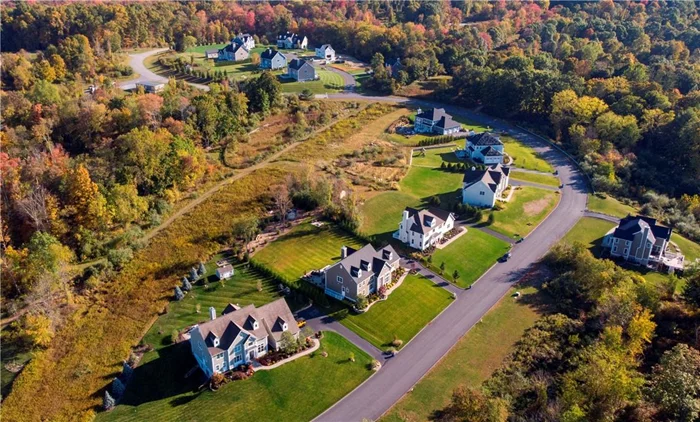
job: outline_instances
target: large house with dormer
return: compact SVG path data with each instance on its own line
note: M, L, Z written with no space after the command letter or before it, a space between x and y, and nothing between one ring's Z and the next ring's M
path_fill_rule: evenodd
M330 62L334 62L336 59L336 55L335 51L330 44L325 44L315 49L315 56L320 59L324 59Z
M218 55L218 60L223 61L241 61L245 60L249 58L250 52L244 45L232 42L219 50Z
M393 237L410 247L416 249L423 251L439 243L446 233L453 229L455 224L455 217L451 212L436 208L432 208L420 210L408 207L403 212L402 220L399 225L399 230L394 233Z
M325 270L324 290L326 294L339 300L347 299L353 302L357 301L359 295L368 296L373 293L378 292L381 287L387 285L391 282L393 273L399 266L400 257L390 245L376 250L370 243L358 250L345 246L341 247L341 260Z
M249 51L255 48L256 44L253 36L247 33L244 34L240 33L230 42L233 44L237 44L242 45Z
M462 195L462 203L474 206L492 208L498 199L502 198L503 193L508 185L510 168L497 164L486 168L485 170L477 170L473 168L465 173L463 180Z
M423 111L419 109L415 117L414 131L417 133L440 135L454 134L461 131L461 125L453 120L451 115L445 112L445 108L434 108Z
M289 61L287 71L287 76L290 78L300 82L311 81L316 80L316 72L314 67L306 61L296 58Z
M466 138L465 147L466 155L473 161L489 165L503 163L504 155L504 146L502 141L494 134L487 132L471 135Z
M301 35L289 32L285 32L287 33L278 35L276 44L278 48L285 49L306 49L308 45L308 40L306 36L301 36Z
M262 52L260 56L260 68L274 70L284 68L287 64L287 59L282 53L277 50L269 48Z
M196 325L190 331L190 342L191 350L198 364L207 377L211 377L214 373L222 373L233 369L242 364L250 362L265 355L270 350L278 350L280 346L280 341L284 332L290 332L294 338L298 338L299 328L284 298L280 299L257 308L253 304L243 307L231 304L226 307L220 317L216 317L216 312L214 308L210 308L210 320Z

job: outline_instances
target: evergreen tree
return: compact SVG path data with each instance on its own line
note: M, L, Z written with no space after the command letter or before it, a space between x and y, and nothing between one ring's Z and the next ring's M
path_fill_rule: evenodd
M122 381L118 378L113 379L112 388L112 394L114 398L118 400L121 399L124 393L126 388Z
M122 378L127 382L130 380L133 374L133 369L126 360L123 364Z
M204 263L200 261L199 265L199 269L198 270L199 276L203 276L206 272L206 269Z
M105 391L105 393L103 399L103 409L106 410L110 410L115 407L116 402L114 398L110 395L109 391Z
M187 276L184 276L182 282L182 290L186 291L190 291L192 288L192 286Z
M191 269L190 275L190 279L193 283L195 281L199 278L197 270L193 267Z
M176 286L174 290L175 299L178 301L182 300L184 298L184 294L180 287L178 286Z

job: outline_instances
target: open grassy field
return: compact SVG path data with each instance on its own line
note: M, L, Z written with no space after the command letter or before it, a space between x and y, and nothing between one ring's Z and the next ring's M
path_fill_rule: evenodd
M413 147L418 146L419 142L423 140L428 139L430 136L420 134L412 135L408 136L395 133L391 134L387 134L386 139L397 144L407 146L411 146Z
M400 286L390 294L387 300L376 303L366 312L361 314L354 314L346 308L332 315L342 324L358 334L374 345L379 348L388 348L396 335L405 344L453 301L451 293L427 279L419 275L408 275Z
M515 191L510 201L506 203L500 203L504 208L501 210L494 210L493 213L496 221L488 227L505 235L515 237L523 237L530 233L549 213L555 206L559 199L558 194L552 191L528 186L525 186ZM484 213L484 223L486 223L488 217L488 213Z
M557 177L553 175L549 175L517 171L511 171L509 179L513 180L517 180L541 184L549 186L557 187L560 185L560 181Z
M472 284L502 256L510 249L508 243L474 228L470 228L466 233L443 249L436 249L432 256L432 270L438 273L441 263L445 262L445 270L443 277L453 282L452 273L457 270L460 276L456 283L460 287L466 288Z
M502 142L503 140L505 152L513 158L515 166L526 169L551 173L555 170L547 161L540 157L538 155L532 148L523 144L511 137L507 136L500 136Z
M700 258L700 245L676 233L672 233L671 241L676 243L680 248L685 257L686 263L691 263Z
M326 332L322 341L322 348L329 354L325 359L318 351L272 370L256 372L253 377L247 380L230 382L215 392L207 390L196 392L197 383L191 379L183 379L185 373L195 364L186 342L166 348L159 357L137 368L122 403L110 412L99 414L97 421L173 421L177 420L198 421L226 420L247 421L304 421L311 420L349 392L372 374L368 369L371 359L368 355L338 334ZM348 361L350 353L354 354L355 362Z
M348 233L327 224L321 228L314 227L309 222L294 227L291 231L275 241L267 245L253 256L253 260L274 270L290 280L296 280L309 271L322 268L340 259L340 248L345 245L355 248L363 246L360 241Z
M621 218L625 217L629 214L636 214L637 210L633 207L625 204L610 196L603 198L589 193L588 197L587 210Z
M522 295L517 301L509 295L505 297L489 312L485 315L479 324L475 325L419 383L379 420L383 422L414 422L430 420L430 416L434 411L444 408L449 402L453 391L460 387L479 387L495 370L499 368L516 343L522 336L526 329L530 328L543 313L541 292L532 287L519 288L515 287L510 292L520 291Z
M320 94L330 92L335 92L343 90L344 86L344 82L341 76L336 73L326 70L317 68L316 70L319 80L303 82L298 82L291 79L284 78L280 78L281 86L284 93L300 92L306 89L310 90L315 94Z
M368 235L373 235L390 234L397 230L400 222L403 210L408 206L415 207L420 206L420 200L414 196L400 191L388 191L376 195L364 203L361 209L363 220L361 228L361 232Z
M458 116L453 116L453 120L457 122L461 123L462 127L467 130L472 130L477 133L484 132L491 130L488 126L480 124L466 118ZM461 142L464 143L463 139Z
M602 239L609 230L616 225L612 223L604 220L588 217L583 217L578 222L566 235L562 240L563 242L570 243L577 241L587 245L591 251L596 256L600 256L600 252Z
M425 152L417 150L412 153L412 166L421 167L439 168L442 163L456 163L460 161L455 154L454 151L457 147L453 146L446 146L448 147L440 148L426 149Z
M449 194L450 197L460 195L458 191L461 187L463 174L459 173L452 173L438 169L419 167L411 167L406 176L401 180L400 185L401 190L422 199L426 199L434 195Z

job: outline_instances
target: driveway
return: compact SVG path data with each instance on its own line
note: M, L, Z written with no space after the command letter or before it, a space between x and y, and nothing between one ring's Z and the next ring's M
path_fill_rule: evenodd
M549 249L570 230L583 215L586 205L588 189L584 178L578 171L575 165L560 152L536 137L524 132L509 124L482 114L452 106L426 101L418 101L397 97L366 97L352 93L328 95L332 98L352 98L401 103L412 103L424 107L444 107L450 114L465 117L498 130L507 130L511 136L532 147L553 165L558 172L564 186L560 203L555 209L522 243L513 246L511 259L504 263L498 263L487 272L468 290L459 290L455 301L429 325L414 338L396 357L385 362L383 368L363 384L318 417L317 421L358 421L363 419L376 420L388 410L405 394L501 299L518 280L524 276Z
M343 79L344 83L344 91L349 92L354 92L356 86L356 82L354 77L350 74L340 69L335 68L329 65L321 66L321 68L340 75Z
M135 73L140 75L138 77L117 83L119 87L125 90L135 89L136 83L150 81L166 83L168 82L168 78L157 74L148 69L145 65L145 59L153 55L161 53L170 50L167 48L162 48L129 55L129 64ZM205 85L186 82L190 85L205 91L209 91L209 87Z

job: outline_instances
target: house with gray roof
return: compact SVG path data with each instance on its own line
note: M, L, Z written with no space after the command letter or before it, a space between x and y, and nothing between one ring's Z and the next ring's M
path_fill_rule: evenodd
M248 51L250 51L255 48L255 41L253 36L247 33L243 34L244 33L239 33L231 42L231 44L236 44L244 46Z
M308 45L308 40L306 36L302 36L288 31L284 34L278 35L277 40L277 47L283 49L306 49Z
M216 317L216 311L212 306L209 310L211 320L194 325L190 331L190 342L191 350L198 364L207 377L211 377L214 373L222 373L231 370L244 363L248 363L267 354L269 350L278 350L280 346L280 341L284 332L290 332L294 338L298 338L299 328L293 315L284 298L280 299L257 308L253 304L243 307L231 304L227 305L221 316Z
M219 50L218 60L223 61L242 61L248 59L250 54L249 50L243 45L232 42L223 48Z
M205 55L206 59L218 59L219 54L219 50L217 49L210 49L205 51Z
M502 141L495 135L489 132L485 132L471 135L466 138L465 147L466 154L472 161L489 165L503 163L504 155L504 146Z
M373 293L378 292L381 287L387 285L391 282L393 273L399 266L400 257L390 245L376 250L370 243L358 250L345 246L341 247L341 260L325 270L324 290L326 294L339 300L347 299L353 302L357 301L359 295L368 296Z
M497 164L486 168L485 170L477 170L473 168L465 173L463 180L462 195L462 203L474 206L492 208L497 200L501 198L509 182L509 176L510 168Z
M323 59L333 63L336 59L336 55L335 51L330 44L325 44L315 49L315 54L316 58Z
M287 59L282 53L277 50L269 48L262 52L260 56L260 68L274 70L284 68L287 64Z
M461 125L453 120L451 115L447 114L444 108L434 108L423 111L419 109L415 117L414 132L419 133L441 135L453 134L461 131Z
M299 82L312 81L316 79L316 73L315 68L306 61L296 58L289 62L288 67L287 76Z
M671 228L658 224L656 219L639 215L635 216L628 215L620 221L618 226L610 230L603 239L603 247L608 250L611 256L620 258L633 263L655 268L664 266L671 271L684 269L684 257L679 254L672 254L667 251L672 232Z
M438 244L447 232L454 228L455 220L454 214L448 211L437 208L432 208L420 210L408 207L403 212L402 220L399 225L399 229L393 235L394 238L399 240L409 247L423 251Z

